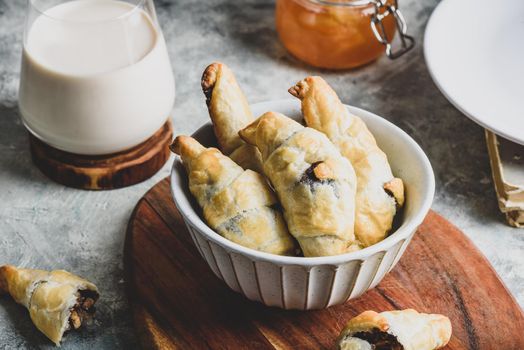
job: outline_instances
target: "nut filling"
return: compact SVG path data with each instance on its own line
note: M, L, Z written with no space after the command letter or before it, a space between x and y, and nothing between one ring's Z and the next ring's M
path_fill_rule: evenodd
M69 320L69 329L79 329L84 321L92 318L96 310L94 306L99 297L98 293L88 290L80 290L79 293L76 304L71 308L71 312Z
M300 177L299 183L309 185L310 189L313 190L316 184L327 184L332 185L334 181L333 179L325 178L321 178L317 175L320 173L316 167L322 166L323 162L319 161L321 162L316 162L311 164L311 166L307 169L305 171L301 178Z
M377 328L374 328L370 331L353 333L352 337L361 339L366 341L372 345L372 349L377 350L404 350L403 345L398 342L397 338L393 335L382 331Z

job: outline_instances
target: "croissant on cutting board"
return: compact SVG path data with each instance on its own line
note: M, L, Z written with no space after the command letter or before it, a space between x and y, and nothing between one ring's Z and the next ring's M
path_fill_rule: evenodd
M295 121L279 113L267 112L240 132L241 137L248 143L257 146L262 156L264 173L273 185L284 210L284 215L290 232L298 241L305 257L343 254L354 249L354 219L356 180L354 171L349 161L345 159L325 135L313 129L304 127Z
M432 350L444 347L450 341L452 330L450 320L445 316L437 314L424 314L411 309L396 311L388 311L380 313L373 311L366 311L350 320L339 336L337 344L339 350L371 350L375 349L394 350Z
M209 65L205 70L202 77L201 84L202 89L206 98L206 102L218 143L222 152L245 169L250 169L258 172L262 171L260 154L254 146L247 144L239 137L238 132L250 123L255 119L245 96L239 86L232 71L223 63L216 62Z
M263 176L251 170L245 170L215 148L206 148L193 138L186 136L178 136L171 147L173 151L180 156L188 174L190 191L196 199L203 211L204 218L211 227L224 237L243 246L265 252L281 255L295 255L296 245L287 228L281 213L277 209L277 200L273 192Z
M307 125L325 134L348 160L352 163L357 179L357 187L355 221L355 234L357 238L364 247L372 245L384 239L392 228L393 221L397 211L404 204L404 188L402 180L394 177L385 154L378 146L374 137L360 118L349 113L346 107L342 104L334 90L320 77L315 76L306 78L289 89L290 94L301 99L302 113Z
M65 332L72 329L78 329L83 322L93 317L95 310L94 305L99 297L98 289L95 285L88 281L63 270L49 271L19 268L9 265L0 266L0 294L9 293L15 301L28 309L32 320L36 327L58 346Z

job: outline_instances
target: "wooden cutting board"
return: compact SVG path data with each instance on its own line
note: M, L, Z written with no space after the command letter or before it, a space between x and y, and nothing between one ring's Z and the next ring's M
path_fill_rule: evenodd
M524 317L522 311L485 258L465 235L436 213L430 212L396 267L376 288L342 305L319 311L288 311L267 307L251 301L232 291L212 273L197 251L171 198L169 182L165 179L152 188L138 203L129 222L125 247L126 288L133 308L136 330L145 349L333 349L334 341L347 320L367 309L382 311L395 309L414 308L422 312L442 313L451 318L453 335L447 349L524 349Z

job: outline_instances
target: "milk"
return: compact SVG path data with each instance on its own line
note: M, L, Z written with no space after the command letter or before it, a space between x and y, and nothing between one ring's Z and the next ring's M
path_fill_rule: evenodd
M125 2L110 0L75 0L52 7L36 18L27 31L23 53L19 100L19 105L24 124L36 136L55 148L79 154L94 155L113 153L133 147L153 135L165 122L169 116L174 102L174 81L164 39L152 20L144 11Z

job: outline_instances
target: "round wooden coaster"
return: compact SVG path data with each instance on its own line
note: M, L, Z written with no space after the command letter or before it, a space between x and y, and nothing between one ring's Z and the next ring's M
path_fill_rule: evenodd
M414 308L421 312L441 313L450 317L453 328L453 336L446 349L454 350L471 349L524 349L524 314L488 262L465 235L442 217L431 210L397 265L378 286L359 297L346 303L323 310L309 311L289 311L267 307L249 300L229 289L211 270L199 254L171 197L169 181L165 179L153 187L137 204L129 222L124 251L124 264L126 287L133 311L136 330L144 349L253 349L306 350L333 349L336 338L348 320L366 310L383 311L397 309Z
M49 178L61 184L71 187L90 190L104 190L120 188L136 184L149 178L162 168L170 156L169 146L173 137L172 123L168 120L154 135L144 142L128 150L108 155L98 156L79 155L59 150L46 144L31 134L29 135L31 155L34 163Z

